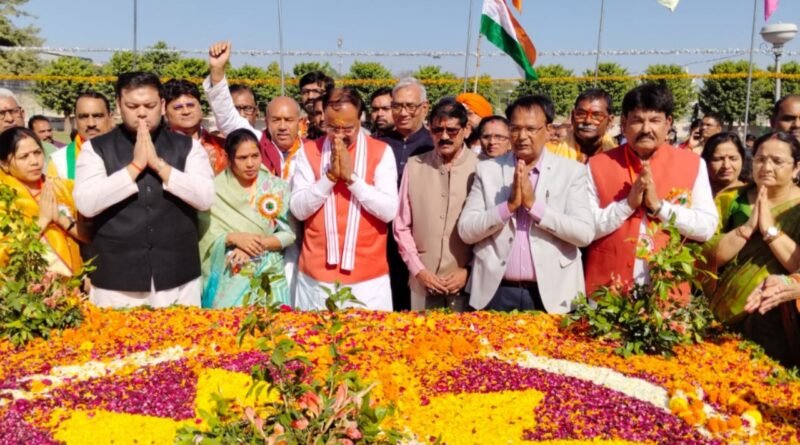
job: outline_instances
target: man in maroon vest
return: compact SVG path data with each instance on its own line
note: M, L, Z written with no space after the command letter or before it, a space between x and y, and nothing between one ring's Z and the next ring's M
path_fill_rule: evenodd
M666 139L672 124L673 98L668 88L655 84L646 84L635 88L625 95L622 106L621 129L628 143L589 158L589 197L595 221L595 241L589 246L586 267L586 288L588 294L612 282L612 275L627 284L636 283L645 284L649 281L647 261L636 257L637 242L646 242L655 250L666 244L666 233L658 233L652 241L647 237L646 230L649 221L668 222L674 215L675 224L682 235L692 240L703 242L713 237L718 220L704 160L689 150L680 150L668 144ZM688 292L683 292L682 297L688 299Z

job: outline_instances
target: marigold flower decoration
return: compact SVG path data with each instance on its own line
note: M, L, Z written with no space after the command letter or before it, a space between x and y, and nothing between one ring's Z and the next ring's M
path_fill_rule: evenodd
M276 219L280 213L282 206L282 200L280 196L276 194L264 194L257 200L257 208L259 213L264 217L270 220Z

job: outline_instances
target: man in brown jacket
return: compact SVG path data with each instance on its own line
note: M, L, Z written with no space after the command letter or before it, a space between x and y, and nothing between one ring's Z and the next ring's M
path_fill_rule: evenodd
M402 258L410 271L411 309L416 310L446 306L458 311L466 309L466 299L463 292L468 276L468 266L472 257L471 247L462 241L456 229L458 219L469 191L478 159L476 155L464 146L464 140L468 132L466 109L460 104L451 100L444 100L437 104L432 111L429 120L435 150L410 158L403 174L400 189L400 203L398 215L394 222L393 232Z

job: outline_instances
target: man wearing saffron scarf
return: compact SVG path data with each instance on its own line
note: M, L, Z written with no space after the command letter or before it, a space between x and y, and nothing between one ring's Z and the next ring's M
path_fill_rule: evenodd
M667 222L672 218L681 235L691 240L705 242L713 236L719 220L712 195L705 163L699 156L688 150L677 149L665 141L672 124L673 96L667 88L656 84L644 84L633 89L625 95L622 105L621 127L628 143L614 149L595 155L589 159L589 195L596 231L593 243L589 246L586 267L586 287L588 295L618 277L623 285L649 283L647 260L636 256L637 244L654 251L663 248L669 235L661 231L651 238L646 231L650 221ZM686 286L676 297L679 301L687 301L691 297Z
M77 134L72 142L66 147L53 153L50 158L47 169L47 176L59 177L67 180L71 190L71 185L75 179L76 162L80 153L83 143L95 137L106 133L112 129L113 125L109 101L103 94L93 91L86 91L78 96L75 103L74 109Z
M392 297L386 253L388 223L394 219L398 210L397 172L392 149L385 143L367 136L360 126L360 117L364 107L361 97L355 89L347 87L333 90L325 100L324 107L327 136L305 146L297 155L297 170L293 178L293 191L290 207L296 218L304 222L304 233L299 261L296 289L296 308L308 310L325 308L326 293L323 288L333 289L336 282L350 288L355 297L369 309L392 311Z
M299 138L300 107L294 99L284 96L275 97L267 106L265 118L268 132L263 132L254 128L247 119L241 116L234 106L225 75L225 67L229 60L232 51L230 42L218 42L209 48L210 75L202 82L219 130L226 135L240 128L248 128L259 138L263 165L275 175L289 181L295 170L295 156L307 142Z
M172 79L164 84L165 116L171 130L181 133L199 141L206 151L215 176L223 171L229 164L224 149L224 140L212 134L202 126L203 115L199 90L194 83L184 80Z

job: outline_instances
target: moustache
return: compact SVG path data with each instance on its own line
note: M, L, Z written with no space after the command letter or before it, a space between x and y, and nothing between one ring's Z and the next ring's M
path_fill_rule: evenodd
M597 131L597 126L589 124L579 124L576 128L580 131L584 130Z
M646 139L656 140L655 139L655 137L653 135L649 134L641 134L636 137L636 141L640 141Z
M442 147L446 146L450 146L454 144L455 143L451 140L441 140L438 144L438 146Z

